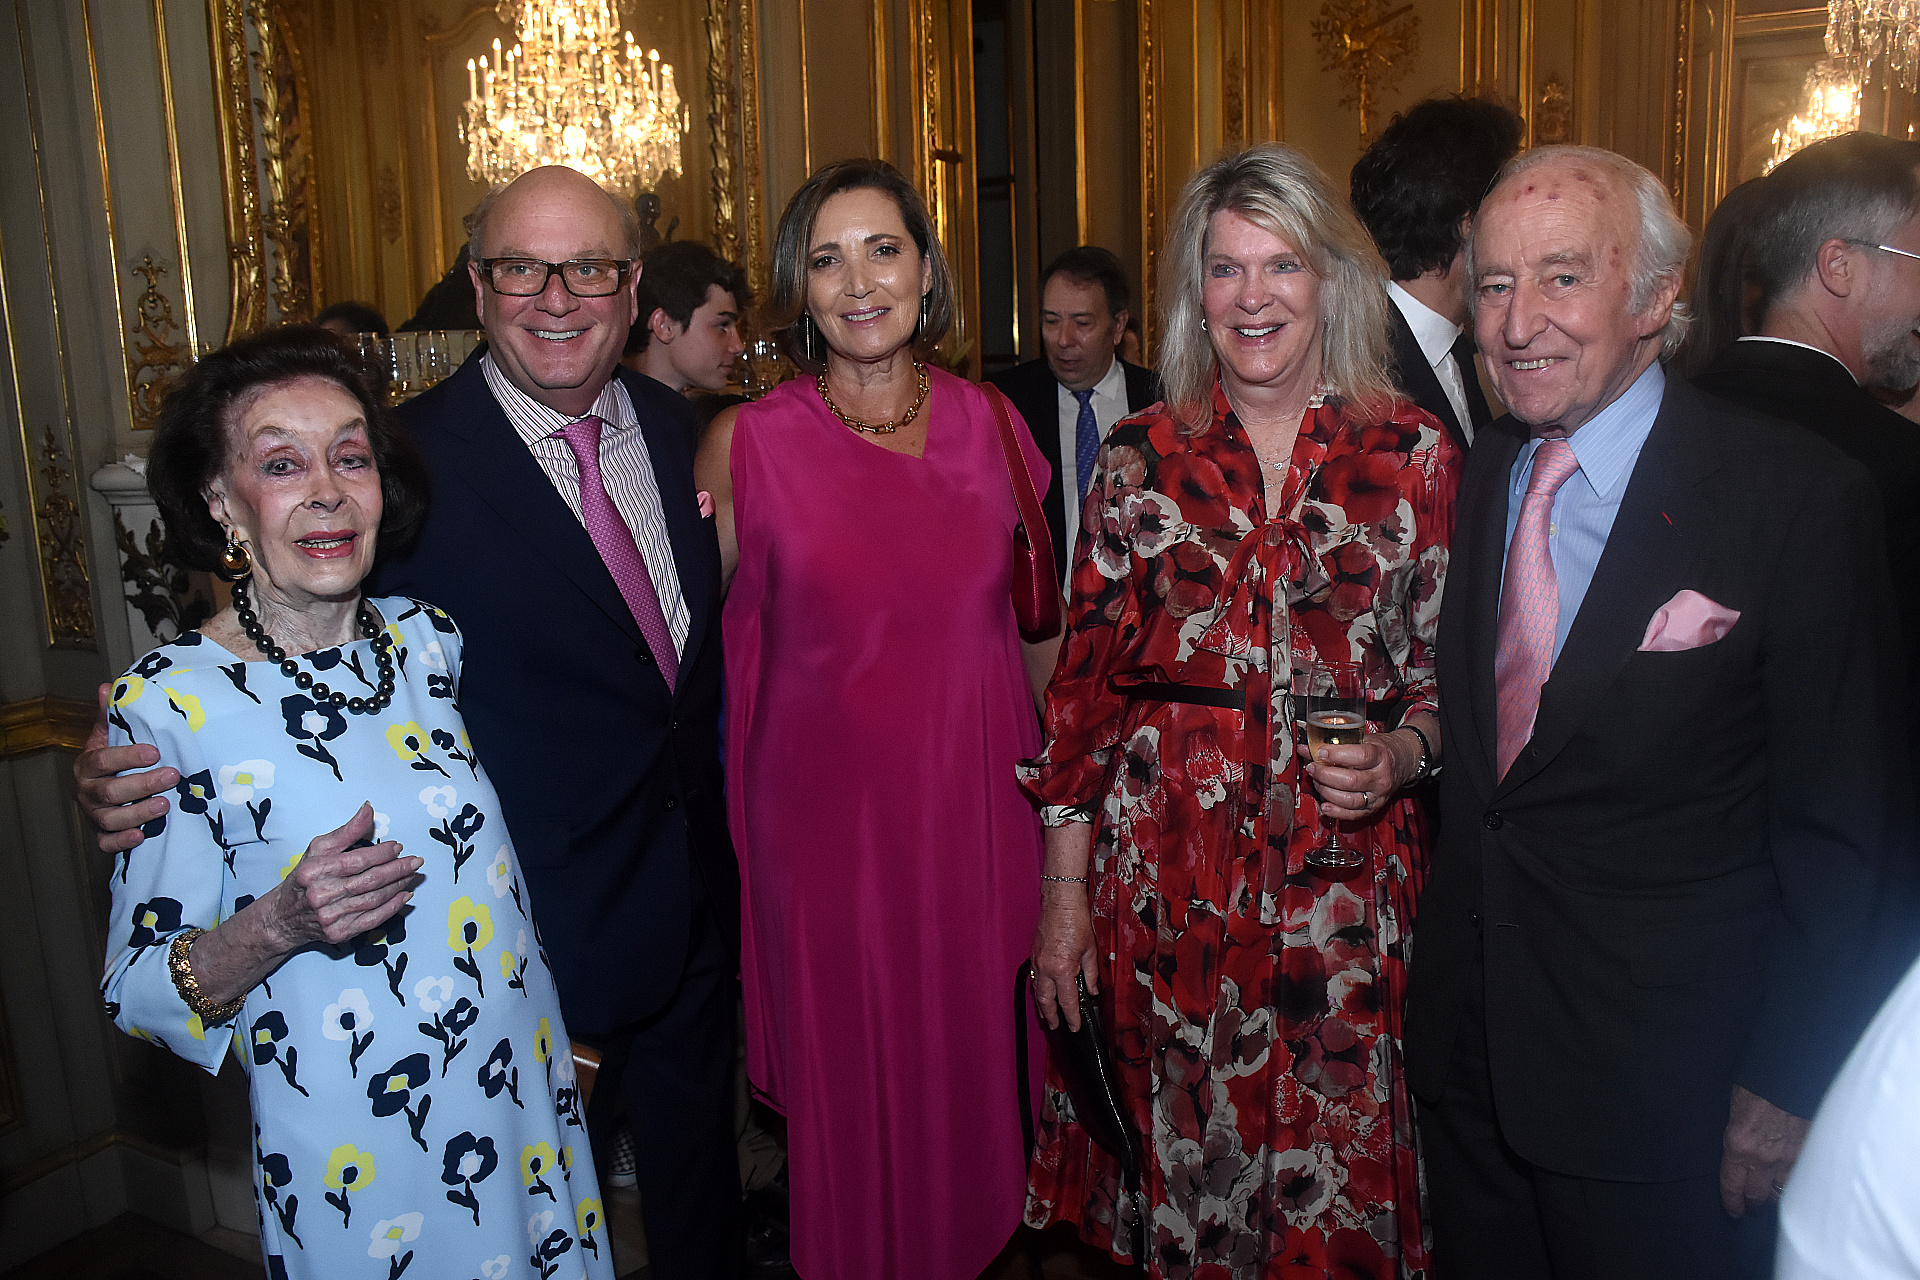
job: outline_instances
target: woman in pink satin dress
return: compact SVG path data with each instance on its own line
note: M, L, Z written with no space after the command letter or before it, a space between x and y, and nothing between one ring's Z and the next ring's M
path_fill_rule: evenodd
M1041 840L1037 816L1015 782L1015 764L1040 746L1034 698L1050 672L1058 640L1027 646L1017 632L1010 594L1016 506L988 392L923 362L952 319L954 287L920 196L890 164L856 159L824 167L790 201L778 230L770 311L801 377L718 418L700 448L698 484L714 496L729 596L726 603L728 812L743 874L743 957L749 1080L788 1121L794 1270L805 1280L971 1280L995 1258L1021 1221L1026 1177L1013 1050L1012 974L1028 955L1038 914ZM1022 425L1015 427L1038 491L1048 471Z

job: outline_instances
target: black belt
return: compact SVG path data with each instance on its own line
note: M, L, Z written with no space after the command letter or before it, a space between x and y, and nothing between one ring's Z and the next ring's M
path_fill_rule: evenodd
M1124 696L1145 700L1210 706L1245 712L1245 689L1232 689L1161 682L1146 682L1123 684L1110 681L1110 688Z
M1143 700L1209 706L1245 712L1245 690L1159 682L1122 683L1110 680L1110 688L1123 696ZM1369 700L1365 706L1365 718L1376 723L1390 725L1397 724L1404 698Z

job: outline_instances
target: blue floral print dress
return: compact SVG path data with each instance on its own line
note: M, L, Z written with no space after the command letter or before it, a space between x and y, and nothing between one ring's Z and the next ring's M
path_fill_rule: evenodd
M473 753L457 705L461 638L450 617L432 606L398 597L375 600L394 645L395 696L373 716L322 706L269 662L244 662L196 631L147 654L116 682L109 718L113 743L148 742L182 775L168 814L143 828L146 840L115 863L104 997L115 1024L215 1073L230 1045L250 1077L256 1199L271 1277L612 1280L612 1260L559 1003L495 792ZM395 839L425 862L411 903L387 925L335 948L318 943L297 951L250 993L232 1023L206 1028L177 994L167 966L169 943L188 927L213 928L290 874L313 838L343 825L365 800L376 808L376 839ZM370 695L378 677L373 641L362 640L297 659L333 690Z

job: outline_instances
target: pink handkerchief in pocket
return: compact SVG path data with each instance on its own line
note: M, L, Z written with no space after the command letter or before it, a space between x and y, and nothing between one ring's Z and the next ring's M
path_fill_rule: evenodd
M1688 588L1680 591L1651 616L1639 652L1677 652L1701 647L1722 639L1739 619L1740 614Z

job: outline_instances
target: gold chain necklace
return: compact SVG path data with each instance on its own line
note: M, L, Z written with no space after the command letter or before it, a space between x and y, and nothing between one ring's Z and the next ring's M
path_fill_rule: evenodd
M898 422L888 421L877 424L867 424L849 416L839 408L829 393L825 372L817 376L817 389L827 408L846 426L858 432L874 435L891 434L910 425L916 418L928 398L929 384L925 363L914 362L918 378L918 390L914 402Z

